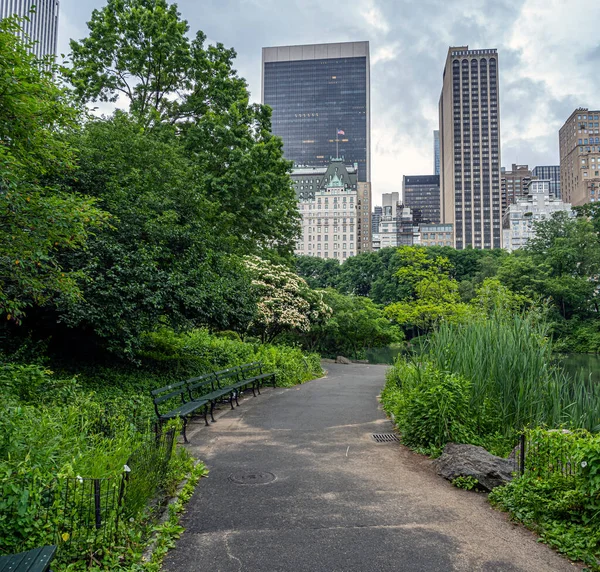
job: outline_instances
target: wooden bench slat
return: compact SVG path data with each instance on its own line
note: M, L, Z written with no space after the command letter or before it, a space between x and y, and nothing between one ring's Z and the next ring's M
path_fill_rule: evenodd
M53 559L57 549L57 546L48 546L37 548L23 553L0 557L0 572L48 572L51 560Z

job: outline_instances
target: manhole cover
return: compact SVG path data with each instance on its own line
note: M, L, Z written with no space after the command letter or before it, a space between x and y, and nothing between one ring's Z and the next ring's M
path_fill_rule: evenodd
M392 433L388 433L386 434L372 434L373 439L378 443L400 442L396 434Z
M254 484L267 484L273 482L276 478L274 474L269 472L253 472L249 473L239 474L229 476L229 480L234 483L243 485Z

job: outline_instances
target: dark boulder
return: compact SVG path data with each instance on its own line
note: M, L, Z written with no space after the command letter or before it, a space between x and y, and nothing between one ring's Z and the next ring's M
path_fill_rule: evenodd
M475 445L449 443L445 447L441 456L433 462L439 475L451 481L460 476L470 476L476 478L482 488L489 491L496 487L511 481L516 467L514 461L492 455L483 448Z
M337 356L336 361L336 363L341 364L350 364L351 362L349 359L343 356Z

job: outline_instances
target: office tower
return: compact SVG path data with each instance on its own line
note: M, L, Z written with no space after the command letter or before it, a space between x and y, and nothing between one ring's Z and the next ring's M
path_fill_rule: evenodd
M372 214L371 231L371 235L378 234L379 230L379 224L383 211L383 206L374 206Z
M370 164L370 73L369 42L349 42L343 43L262 48L262 87L261 102L272 107L272 132L283 139L285 158L294 161L295 166L327 167L332 159L340 159L347 164L358 164L358 181L363 182L371 181Z
M59 0L0 0L0 20L14 15L29 19L21 21L22 31L21 37L26 37L35 44L31 50L36 57L41 58L48 55L56 56L57 46ZM35 13L30 12L35 5Z
M553 166L536 166L532 171L532 177L541 180L550 180L550 196L558 199L562 198L560 184L560 165L555 165Z
M532 174L527 165L520 165L512 164L512 168L509 172L504 168L501 169L501 197L502 213L506 212L509 204L515 203L517 198L522 198L526 193L529 184L532 179Z
M562 202L551 194L551 180L532 180L527 186L526 192L523 197L516 199L514 203L509 205L503 217L503 247L510 252L524 247L530 239L536 235L536 223L550 218L554 213L563 211L568 213L571 217L575 216L570 204Z
M346 165L340 160L335 160L325 167L302 167L294 169L291 175L298 200L298 206L301 217L302 237L297 241L295 253L323 258L335 258L342 262L358 253L358 216L359 184L357 180L358 169L357 165Z
M452 223L454 231L454 246L460 249L470 246L477 248L501 248L500 159L500 127L498 85L498 55L496 49L469 50L467 46L449 48L443 75L443 86L439 102L440 140L441 218L443 223Z
M559 131L560 161L561 194L564 201L573 205L577 206L592 202L598 202L600 195L600 136L599 123L600 111L590 111L586 108L577 108Z
M428 175L424 176L403 176L403 202L405 206L410 208L413 213L415 224L424 223L440 223L440 195L439 176L433 175Z
M433 135L434 133L434 174L440 176L440 145L439 130L434 130Z

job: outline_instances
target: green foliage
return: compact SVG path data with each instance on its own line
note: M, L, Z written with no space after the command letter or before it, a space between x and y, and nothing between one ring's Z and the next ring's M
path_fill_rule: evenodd
M302 255L295 257L296 272L300 277L304 278L310 287L316 289L335 288L341 271L341 267L338 259L332 258L325 259L313 256Z
M469 318L471 308L460 301L458 282L450 277L451 266L447 258L439 256L433 258L429 256L426 250L418 247L403 247L398 249L397 256L402 265L396 273L399 283L404 284L406 289L410 293L404 301L394 303L386 307L385 312L387 317L408 328L414 327L420 332L427 332L442 320L459 322Z
M479 484L478 478L468 475L466 476L459 476L455 478L451 481L453 485L460 489L469 490L476 490Z
M142 333L151 330L161 323L180 328L208 325L215 328L244 331L254 314L256 301L248 276L239 260L223 251L209 217L214 207L195 183L194 166L186 156L172 133L155 134L146 131L124 114L118 112L112 119L89 122L79 139L80 165L74 186L98 198L115 219L114 228L99 233L89 242L87 252L66 257L65 265L82 270L89 278L82 286L83 300L63 303L60 320L72 328L94 332L111 352L131 355L139 344Z
M350 356L356 359L363 357L364 351L369 348L386 346L403 341L404 336L400 328L390 322L385 316L381 308L372 302L369 298L357 296L346 296L331 289L323 292L323 298L326 305L331 308L331 315L326 319L313 325L309 331L300 336L300 340L305 348L316 351L323 355L334 357L338 355Z
M476 418L470 405L470 382L459 375L443 372L428 364L423 365L399 360L388 377L386 385L381 397L385 410L392 414L401 433L403 443L411 447L429 454L438 455L447 442L469 443L475 439L476 431Z
M536 429L526 432L527 448L525 474L507 485L496 489L490 495L490 499L497 507L510 512L512 518L535 530L543 540L571 558L583 561L593 570L600 570L600 459L600 437L582 430L573 432Z
M290 257L299 229L299 216L289 174L291 163L283 159L282 141L271 134L270 111L266 106L249 104L250 97L245 80L238 77L233 67L235 51L220 44L205 46L205 36L200 30L191 42L186 36L189 26L180 16L175 5L162 0L109 0L104 8L94 11L88 24L89 37L72 43L70 79L82 101L112 101L119 95L129 101L129 113L140 125L160 132L169 131L176 125L178 139L196 168L193 178L214 205L215 229L221 237L235 237L234 241L225 240L229 245L244 254L275 250L281 256Z
M207 330L196 330L180 334L167 329L162 330L146 335L143 349L140 355L149 370L140 375L139 379L148 379L148 374L152 375L151 371L158 372L162 379L179 380L199 375L199 372L224 369L231 366L261 360L266 371L275 371L278 386L292 386L323 375L318 354L303 354L299 349L280 345L269 345L257 343L246 343L224 337L210 335ZM151 377L146 383L148 390L152 382L155 388L159 380L151 381ZM133 387L139 387L136 383Z
M37 60L27 51L28 43L18 38L19 22L16 18L7 18L0 21L0 149L0 316L19 323L30 307L53 301L58 294L75 300L80 293L76 280L82 276L78 269L65 270L61 267L58 256L61 251L77 250L83 248L92 231L106 224L107 215L98 209L94 200L71 193L57 185L50 184L48 179L73 169L74 151L61 135L74 128L81 114L69 100L67 92L56 84L53 77L57 67Z
M553 366L552 345L548 337L549 325L541 313L534 311L523 314L513 314L499 310L489 316L481 315L463 324L441 324L438 330L430 338L428 357L438 368L463 375L472 382L471 404L479 409L491 400L502 421L499 428L506 436L527 426L546 425L554 428L564 423L572 427L594 428L599 424L600 392L587 380L581 377L571 381L560 369ZM584 413L589 406L595 412L590 415Z

